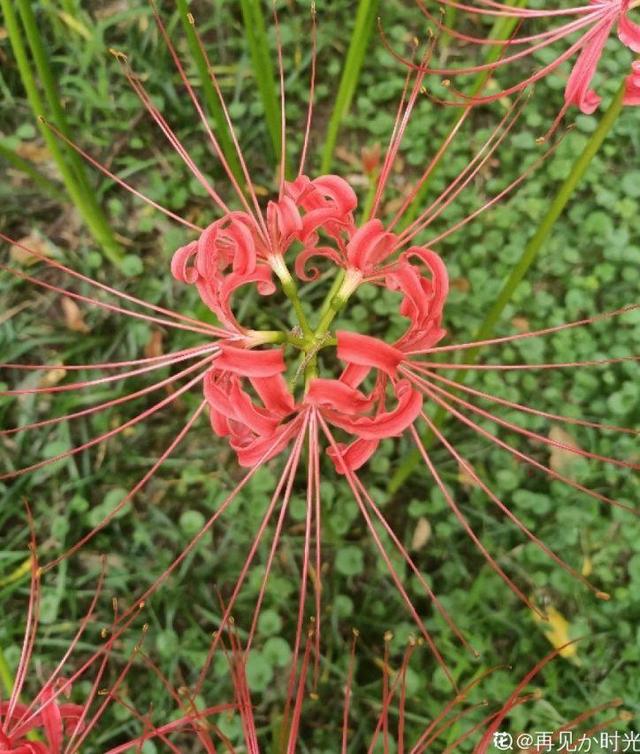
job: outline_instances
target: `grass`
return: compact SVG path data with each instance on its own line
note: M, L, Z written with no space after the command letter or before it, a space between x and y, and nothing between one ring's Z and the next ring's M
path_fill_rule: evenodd
M613 596L606 604L578 587L494 513L478 491L457 483L458 470L440 449L433 456L479 534L527 593L566 616L572 636L589 636L578 648L579 664L560 659L547 667L538 683L545 695L511 716L512 730L544 729L601 702L621 696L638 713L639 607L633 597L640 586L640 552L633 519L527 470L456 425L450 425L450 438L476 460L489 481L539 537ZM71 129L86 148L160 203L202 225L214 218L206 197L145 116L106 48L123 49L197 162L219 179L217 168L145 4L86 6L79 17L91 38L72 29L48 2L36 3ZM626 110L500 321L500 335L522 326L544 327L637 300L640 264L640 174L633 168L640 150L640 113ZM483 687L483 695L497 702L550 646L538 624L489 569L459 527L425 474L417 474L391 498L384 486L409 446L388 440L366 470L366 481L405 542L410 543L421 519L429 520L431 537L415 556L437 593L481 654L479 661L464 652L436 618L427 619L456 676L466 678L481 669L510 663L512 670L495 672ZM140 577L161 572L239 478L228 449L215 441L203 421L148 487L84 552L45 579L39 666L53 665L95 582L101 552L108 554L107 592L126 604L140 588ZM325 466L323 495L325 536L324 613L325 664L305 746L313 753L336 750L330 724L338 719L351 627L362 632L353 706L354 752L370 727L380 690L379 669L384 631L392 629L395 657L413 629L345 489ZM0 580L24 561L26 536L20 501L26 495L34 509L44 557L60 551L132 487L183 424L199 398L193 394L162 416L109 443L107 450L83 454L0 487ZM141 298L204 317L203 308L191 293L169 283L168 260L188 235L95 173L89 180L135 262L126 278L99 255L68 203L43 194L16 166L7 165L8 180L1 186L0 228L18 239L36 231L73 268L122 287ZM211 581L228 594L273 485L277 461L258 474L242 497L236 515L224 521L146 607L147 651L176 684L193 680L219 613ZM547 201L568 173L597 122L580 115L557 154L514 196L439 246L454 282L445 321L454 340L472 337L547 207ZM4 361L84 362L140 358L155 329L83 307L86 334L68 329L59 299L2 273L0 347ZM551 410L636 427L640 418L639 369L633 364L532 375L476 373L468 384ZM223 3L210 15L198 12L198 26L212 55L256 185L272 190L271 134L256 90L240 10ZM303 503L293 504L276 576L268 592L250 677L260 722L266 726L281 708L295 614ZM366 190L359 149L387 139L404 74L373 37L333 167ZM535 141L558 110L566 68L536 91L513 135L474 186L437 226L442 229L504 186L525 161L540 153ZM638 351L640 320L629 314L624 326L609 320L586 330L502 349L500 358L511 362L600 358ZM316 171L353 18L349 2L318 9L320 51L317 118L311 141L311 163ZM133 414L123 406L107 415L0 441L0 466L26 465L84 440ZM308 86L308 15L300 4L294 13L281 8L291 149L299 145ZM393 183L400 190L419 173L451 122L425 97L419 103ZM10 94L0 112L1 144L24 155L40 144L14 65L4 66L0 86ZM450 695L447 683L426 650L416 655L410 676L413 715L429 719ZM62 393L47 401L0 399L0 422L8 425L66 413L87 405L80 393ZM434 193L455 175L501 113L499 105L476 112L430 188ZM10 664L17 661L27 586L20 581L0 587L3 616L0 643ZM638 499L639 479L619 470L578 463L572 472L582 482L631 503ZM129 676L128 693L144 709L151 704L159 718L169 706L158 680L138 664ZM351 309L353 321L365 330L394 310L395 298L364 292ZM638 452L630 440L584 431L574 434L582 447L621 458ZM382 16L390 40L399 45L411 38L415 15L394 3ZM600 90L611 98L627 65L614 42L601 64ZM134 731L117 706L94 742L96 751ZM224 658L217 661L202 694L213 703L230 696ZM251 612L261 571L255 566L235 612L238 625ZM164 9L170 30L187 50L177 13ZM164 351L190 344L189 337L162 333ZM257 300L242 303L260 326L270 326ZM58 177L46 158L36 165L47 178ZM139 636L135 631L118 650L124 658ZM525 426L547 433L549 424L533 418ZM431 614L406 573L421 613ZM25 375L6 373L0 379L13 385ZM58 285L63 280L49 271L42 275ZM105 398L124 388L105 388Z

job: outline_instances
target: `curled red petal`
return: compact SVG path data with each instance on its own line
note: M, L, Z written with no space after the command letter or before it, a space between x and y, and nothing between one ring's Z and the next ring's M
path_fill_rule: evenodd
M231 430L227 416L215 409L213 405L209 402L209 414L211 427L214 433L219 437L226 437L231 434Z
M327 448L327 453L333 462L338 473L343 474L347 471L355 471L365 464L371 457L379 445L379 440L372 440L358 439L348 445L341 443L337 443L335 448L331 446Z
M382 223L379 219L373 219L368 221L357 230L349 242L346 250L349 266L354 268L366 275L372 273L375 267L382 262L393 252L396 240L396 236L392 233L386 232Z
M370 366L352 363L348 363L340 377L340 381L352 387L357 388L367 377L371 370Z
M255 270L257 258L257 252L254 239L248 227L241 223L237 223L233 230L233 238L236 243L234 249L232 264L234 272L241 274L247 274L251 273Z
M228 371L245 377L268 377L283 373L286 369L282 348L274 348L267 350L250 350L237 348L221 342L219 355L214 362L214 369Z
M360 391L340 380L317 378L311 381L305 398L307 402L334 410L347 415L359 415L371 408L372 400L366 396Z
M326 198L333 202L342 214L346 214L353 211L357 206L357 196L347 181L337 175L329 174L328 175L320 176L312 181L312 185Z
M230 434L234 434L234 428L230 422L237 422L242 428L243 435L249 432L261 435L267 435L273 433L279 422L279 417L270 415L268 411L255 406L247 393L243 391L239 379L235 377L227 381L219 382L214 371L210 370L205 377L203 389L205 397L210 407L217 414L224 416L228 421L225 428Z
M312 181L299 179L290 186L290 190L296 197L295 201L303 207L306 213L303 218L303 226L300 239L303 243L312 239L320 228L331 237L338 239L344 231L350 236L355 230L352 211L357 207L357 198L355 193L348 183L340 177L335 175L325 175L317 178Z
M257 437L247 442L232 439L230 443L237 455L238 463L243 467L252 467L259 463L263 463L276 456L287 446L291 439L291 429L290 424L285 424L280 427L270 435Z
M605 45L611 30L614 20L602 20L600 29L594 35L583 47L573 67L565 89L565 104L570 105L576 105L584 114L592 114L599 106L601 99L590 86Z
M316 280L319 275L319 271L316 267L312 267L308 273L305 268L307 261L313 257L322 257L330 260L340 267L344 265L341 255L335 250L329 247L318 247L312 246L305 249L298 254L295 261L295 272L299 279L306 281Z
M61 714L59 709L55 702L53 691L50 687L45 686L39 696L43 703L40 711L40 715L42 723L49 746L49 754L60 754L62 748L63 738L63 723Z
M253 272L245 274L234 273L230 273L223 278L220 288L220 298L223 306L228 306L229 300L237 288L247 284L256 283L258 290L261 295L269 295L274 293L276 288L273 282L271 269L265 264L260 264Z
M269 411L274 412L281 417L291 413L295 407L294 397L289 390L285 381L281 374L268 377L251 377L251 383L258 394L264 405Z
M631 73L626 79L625 92L623 103L628 106L640 106L640 61L633 61Z
M58 705L65 729L65 732L68 734L74 731L79 721L84 714L85 708L81 705L70 703L66 703ZM81 724L80 729L84 728Z
M238 381L234 381L231 386L229 395L230 401L234 411L234 418L253 432L259 435L271 434L275 429L279 423L280 417L272 414L266 409L262 409L254 405L250 397L240 386Z
M290 197L285 195L276 202L270 201L267 207L267 223L274 247L274 253L284 254L291 242L301 233L303 225L299 210L295 203Z
M195 284L199 276L198 271L195 265L190 264L196 255L198 248L197 242L193 241L177 250L173 255L171 263L171 272L174 278L180 282Z
M385 281L389 288L400 291L404 296L400 308L400 314L410 320L410 325L402 337L394 344L396 348L404 351L417 348L424 349L433 347L446 333L441 326L444 304L448 290L448 278L443 264L437 255L433 254L433 258L427 257L427 251L423 249L424 255L414 253L410 256L419 256L428 266L431 273L431 278L424 277L418 268L407 261L409 255L404 255L387 275Z
M618 25L618 37L626 46L636 53L640 53L640 25L634 22L629 18L628 14L630 10L630 0L622 0L621 8L621 12Z
M382 411L372 417L361 417L354 419L332 412L327 417L330 422L361 439L366 440L376 440L399 435L416 420L422 407L422 395L413 389L408 381L402 380L395 384L396 395L398 402L396 408L391 411Z
M342 214L337 212L335 208L320 208L308 211L304 216L302 222L302 228L298 239L305 243L316 243L318 238L317 231L321 228L329 235L335 238L339 235L341 230L350 228L351 224Z
M203 232L198 241L198 250L197 265L200 275L207 280L218 278L221 272L231 265L234 271L241 274L251 273L255 269L258 252L252 230L252 219L244 212L233 212L209 225Z
M412 258L419 258L423 264L427 267L431 275L431 302L432 307L443 307L449 291L449 283L448 272L445 264L441 257L435 252L429 249L423 247L413 246L403 253L401 258L408 261Z
M245 285L255 283L259 293L263 295L269 295L274 293L276 288L273 282L271 268L266 264L261 263L251 273L241 274L233 272L218 278L217 287L213 283L209 286L206 282L202 282L198 285L202 299L216 314L227 327L236 330L242 330L231 309L231 299L236 290Z
M285 181L284 186L285 193L297 204L303 207L302 200L305 192L308 191L312 181L305 175L301 174L293 181Z
M398 349L374 337L347 331L340 331L336 332L337 340L337 357L348 363L382 370L391 376L393 376L397 367L404 359L404 354Z

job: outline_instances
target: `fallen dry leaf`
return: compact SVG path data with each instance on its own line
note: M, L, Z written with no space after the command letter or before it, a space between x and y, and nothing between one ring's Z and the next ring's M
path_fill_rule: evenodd
M39 387L52 387L58 384L67 374L67 370L61 365L59 366L54 366L46 371L40 380L38 384Z
M394 198L386 202L384 206L384 210L385 214L392 214L398 211L402 206L404 202L404 196L399 196Z
M145 347L144 352L146 357L151 358L159 357L164 354L163 345L164 333L160 330L153 330L151 336Z
M355 154L344 147L338 146L335 150L335 154L337 158L351 166L356 168L360 167L361 163L356 154Z
M62 307L64 314L66 327L70 330L86 334L90 332L90 329L84 320L83 315L80 309L73 299L63 296L61 302Z
M514 328L520 332L526 332L530 330L530 323L526 318L522 317L515 317L510 321Z
M22 158L38 164L45 162L51 159L51 153L45 145L30 141L32 142L23 142L15 150L18 155Z
M33 265L38 262L38 258L25 249L29 249L39 254L46 256L52 256L52 248L50 243L37 233L32 233L20 239L10 247L10 257L12 261L25 266Z
M450 287L462 293L469 293L471 286L470 281L464 277L459 277L451 279L450 283Z
M419 550L426 545L430 538L432 530L429 521L424 517L420 517L417 522L412 538L411 549L415 551Z
M549 433L549 439L569 447L564 448L555 446L550 446L550 459L549 464L551 469L555 471L571 478L571 468L578 455L569 449L570 447L580 451L580 447L572 436L560 427L554 424Z
M570 632L571 626L569 622L555 607L551 606L546 608L545 612L547 620L543 620L537 613L533 612L534 619L546 636L554 648L559 650L560 656L578 663L577 652L577 644L575 643L566 646L571 640Z
M122 13L128 10L128 5L127 0L115 0L114 2L108 3L103 3L100 7L95 9L94 12L95 17L100 20L108 18L118 13Z
M369 175L373 174L379 169L381 158L381 146L380 142L376 142L372 147L363 147L361 151L361 160L364 172Z
M478 482L472 475L470 472L462 463L458 462L458 479L463 486L467 488L481 488L481 486Z

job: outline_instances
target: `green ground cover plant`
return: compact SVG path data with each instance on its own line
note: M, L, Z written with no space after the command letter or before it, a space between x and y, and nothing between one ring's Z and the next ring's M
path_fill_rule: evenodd
M500 703L551 647L582 639L543 668L534 683L541 693L510 712L509 730L553 730L591 708L621 698L629 717L618 724L632 728L640 707L639 546L634 515L581 495L576 489L537 472L450 417L441 416L448 437L528 528L611 599L597 599L506 521L445 449L430 438L431 458L485 545L534 606L552 618L544 622L508 589L459 525L433 478L413 468L411 438L385 439L359 475L425 578L479 656L465 649L430 606L418 579L394 552L391 559L459 686L495 667L468 701ZM222 193L228 183L196 117L148 3L38 0L15 8L34 16L70 137L111 171L190 223L204 227L213 220L210 199L145 113L111 49L124 54L181 140ZM215 320L192 286L178 285L169 274L172 254L194 237L83 162L38 119L10 38L11 3L3 4L0 130L1 196L0 231L40 253L139 298L210 324ZM569 64L559 67L527 95L514 129L433 228L436 236L500 192L552 144L559 145L514 192L437 245L451 281L443 322L453 343L474 339L563 186L567 186L618 93L632 56L611 38L601 63L603 109L590 117L572 110L548 144L538 143L562 105ZM626 107L601 131L602 141L517 283L492 321L496 336L547 328L637 303L640 274L640 110ZM170 566L243 476L232 450L200 420L154 477L84 548L43 576L36 675L55 665L105 568L103 593L126 609L152 578ZM351 701L350 751L366 751L381 705L386 666L398 670L408 641L419 634L371 539L344 478L322 462L322 568L309 579L322 582L322 654L317 690L305 702L308 714L299 751L334 752L342 718L352 630L359 630ZM190 11L211 58L261 203L277 191L280 146L277 44L281 39L287 116L290 171L302 146L312 60L311 14L305 2L277 3L279 29L275 28L268 3L166 2L159 10L215 127L224 133L223 152L232 155L231 138L203 77L206 70L187 15ZM141 626L123 634L112 647L116 667L132 666L87 747L102 752L141 733L127 702L158 720L177 714L163 682L144 655L177 687L193 685L282 469L278 457L263 465L239 494L233 516L219 520L141 610L140 623L148 624L140 653ZM111 512L169 445L203 398L188 391L161 413L94 448L0 483L0 670L6 698L19 661L29 587L28 533L23 500L32 508L41 561L51 561ZM408 72L386 49L410 49L414 35L424 41L426 20L412 3L338 2L317 6L317 99L308 149L311 176L330 169L348 181L368 208ZM36 286L3 270L0 274L0 361L51 364L46 372L1 371L2 390L64 384L63 366L152 358L200 343L194 334L123 317ZM283 713L296 630L306 511L305 488L295 489L246 670L261 738L282 749ZM569 417L637 428L640 420L640 367L630 360L598 366L535 371L469 371L468 387ZM623 358L639 351L640 314L637 310L546 338L518 340L478 357L482 363L527 364ZM459 110L437 104L448 88L434 77L418 99L389 183L396 193L382 207L391 216L449 132ZM132 416L125 403L103 413L0 438L1 471L40 463L113 428ZM509 443L592 490L636 508L640 483L634 470L596 463L510 434ZM0 397L2 429L74 412L148 385L143 376L99 386L90 396L80 391ZM518 98L516 94L473 109L427 185L432 198L456 178ZM408 731L422 730L452 697L451 685L434 655L419 645L406 671ZM517 414L523 428L597 454L639 463L637 438ZM364 285L332 324L376 336L387 321L393 339L405 330L397 292ZM283 294L268 310L254 291L245 288L234 312L255 329L291 331L297 323ZM240 639L245 639L272 540L263 541L232 612ZM211 706L234 697L228 657L219 652L196 701ZM19 245L6 243L1 262L56 286L69 285L59 269L35 266ZM314 281L300 284L303 311L311 320L327 292ZM222 714L218 724L233 744L242 747L243 732L237 718ZM460 52L445 35L433 53L444 66ZM87 216L108 220L110 254ZM441 752L462 734L460 721L433 746ZM72 166L71 184L84 187L84 202L78 202L60 165ZM478 706L463 723L479 723L486 713ZM45 118L61 128L56 112L43 104ZM79 680L73 698L88 692L89 681ZM92 644L82 639L76 652L88 657ZM142 750L154 754L162 742L149 740ZM548 50L536 54L535 65L549 63ZM42 70L33 70L35 85L43 92ZM529 60L507 74L516 82ZM354 60L351 79L344 75L345 60ZM186 738L182 748L195 751L198 743ZM517 413L504 409L499 415L512 422ZM482 91L499 91L491 79Z

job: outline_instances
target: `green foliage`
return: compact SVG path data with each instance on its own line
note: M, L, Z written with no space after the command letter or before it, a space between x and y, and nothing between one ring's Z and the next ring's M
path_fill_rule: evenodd
M264 112L264 117L271 141L276 161L280 158L282 148L281 139L281 118L279 102L273 69L273 60L263 13L261 0L241 0L241 6L244 23L245 37L251 54L253 75L259 92Z
M455 422L449 422L447 436L526 526L577 569L590 568L592 581L613 597L606 604L582 588L517 531L476 487L459 483L459 469L441 445L432 446L433 460L477 534L528 595L561 611L577 634L593 637L579 645L580 667L561 659L547 667L539 683L544 695L513 714L513 729L566 720L599 702L620 697L638 714L640 645L638 591L640 547L633 518L536 473ZM146 1L78 15L90 38L71 28L43 1L38 8L70 129L90 153L110 161L113 170L160 203L204 226L216 216L206 196L148 119L105 49L122 48L194 159L221 186L225 182L150 17ZM406 567L393 560L457 679L467 680L488 667L513 666L490 675L476 699L505 700L514 684L550 647L542 631L468 540L425 469L391 497L384 490L411 447L405 441L385 441L361 477L407 548L423 518L430 526L428 541L412 552L421 572L481 656L478 660L460 646ZM627 109L585 176L536 261L507 304L496 334L549 326L636 300L640 276L640 198L634 165L640 150L640 113ZM240 478L233 456L202 421L153 480L79 556L44 579L44 640L39 646L39 664L53 667L72 620L79 618L95 583L103 553L108 559L106 594L126 602L171 562ZM323 462L323 662L313 726L305 743L309 751L336 751L327 723L339 720L351 629L361 630L353 703L354 752L366 737L379 702L382 637L391 628L394 665L414 629L345 483ZM25 560L26 528L18 512L25 496L34 508L39 539L47 554L60 552L122 499L176 435L199 400L194 393L167 412L109 441L106 449L77 455L9 484L0 482L0 580ZM38 229L54 257L152 303L205 319L210 316L193 293L168 283L171 253L192 237L100 176L90 176L118 234L128 240L129 277L116 275L72 222L59 223L71 206L43 195L13 169L0 189L0 225L18 238ZM145 609L149 630L145 650L172 679L193 682L221 613L216 591L228 598L264 514L280 468L276 460L254 477L226 518L216 525ZM518 193L438 245L454 281L445 320L451 342L471 340L546 211L548 201L593 134L596 119L578 116L574 132ZM83 306L86 334L67 330L58 298L3 274L0 343L3 360L69 364L140 358L156 328ZM640 370L635 362L602 367L531 373L473 372L470 387L550 411L636 427L640 421ZM304 499L294 498L265 598L250 672L259 722L268 729L283 700L296 619ZM274 131L264 127L264 103L247 58L242 19L232 5L221 3L203 29L255 184L273 189L272 158L265 156ZM332 151L334 170L363 180L356 159L362 146L387 141L391 114L402 89L404 72L371 36L351 106L340 117L340 153ZM434 236L472 211L542 152L536 142L558 110L568 66L540 85L498 158L432 227ZM518 342L484 356L485 363L567 361L626 355L640 344L640 315L636 312L540 341ZM353 4L340 0L329 12L319 4L318 122L312 134L311 173L318 171L343 59L352 39ZM0 442L0 466L35 463L127 420L151 398L112 411ZM391 181L391 198L407 190L446 134L451 120L426 97L420 99ZM304 122L309 66L307 5L292 14L279 2L284 45L288 123ZM428 651L419 650L412 661L410 727L424 726L450 697L450 687ZM450 151L428 192L434 198L478 149L503 111L501 103L477 111ZM40 145L15 68L7 67L0 84L12 97L3 108L3 136L14 151ZM57 393L46 403L0 397L0 422L9 426L76 411L88 406L86 392ZM640 493L638 478L623 469L579 463L571 470L578 480L634 506ZM22 636L26 587L23 581L3 587L0 644L13 673ZM348 314L367 333L393 314L397 329L396 298L363 288ZM572 427L580 447L619 458L637 459L636 438ZM234 613L238 627L247 626L256 602L271 541L272 527L259 549ZM136 662L130 684L143 710L173 713L160 681ZM390 3L382 9L382 24L392 44L403 47L420 24L410 4ZM231 698L227 661L220 655L204 683L202 697L214 703ZM93 752L136 732L120 708L115 707ZM606 99L613 96L629 62L612 52L601 87ZM94 392L94 402L115 398L148 382L138 378ZM165 353L198 343L189 333L162 333ZM549 451L511 435L509 441L546 463ZM548 435L551 422L529 414L522 426ZM267 328L259 296L240 302ZM2 374L2 383L34 385L39 376ZM226 718L220 723L235 741L242 735ZM180 18L169 17L170 32L180 41ZM137 635L117 650L122 663ZM302 135L293 131L290 154L296 154ZM318 301L311 287L303 292L313 307Z
M359 0L353 29L347 53L344 60L340 82L334 101L325 139L320 170L323 174L331 171L338 134L341 126L348 113L357 88L361 70L363 65L374 27L378 5L378 0Z

